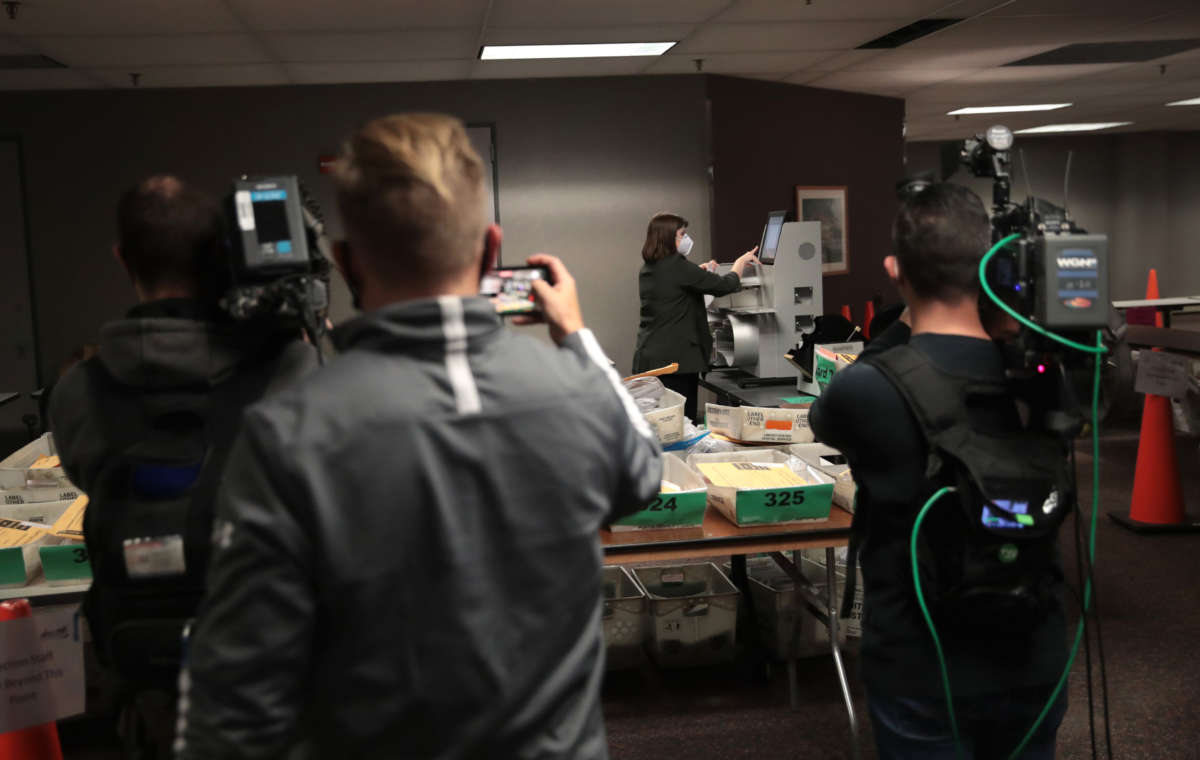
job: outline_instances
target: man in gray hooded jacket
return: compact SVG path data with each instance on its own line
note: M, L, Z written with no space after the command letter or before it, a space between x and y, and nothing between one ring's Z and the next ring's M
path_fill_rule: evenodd
M84 605L99 655L134 692L153 687L172 692L177 679L180 633L202 598L216 490L245 407L315 368L315 353L294 331L272 323L235 323L218 315L217 302L227 269L220 215L214 203L173 176L153 176L123 194L117 208L119 240L113 252L130 276L139 301L124 318L101 327L98 356L75 365L52 389L49 416L58 451L69 478L90 496L84 529L95 578Z
M307 739L315 758L361 758L602 760L608 756L599 699L603 668L600 526L649 502L661 487L660 447L581 318L573 278L555 257L533 256L529 263L550 267L552 284L534 284L556 347L503 328L492 303L477 296L481 272L496 258L501 229L485 222L482 163L457 119L415 113L374 120L352 135L335 174L339 206L348 237L334 252L366 314L334 332L342 354L325 369L249 411L220 495L209 591L193 629L181 698L177 757L183 760L276 758L296 739Z

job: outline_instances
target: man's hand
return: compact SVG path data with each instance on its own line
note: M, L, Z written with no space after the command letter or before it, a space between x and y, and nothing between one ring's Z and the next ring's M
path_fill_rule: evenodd
M532 284L536 297L543 310L543 319L548 323L551 337L557 344L561 344L566 338L584 327L583 319L577 293L575 280L559 258L545 254L535 254L527 260L529 266L545 266L550 272L553 284L536 279Z

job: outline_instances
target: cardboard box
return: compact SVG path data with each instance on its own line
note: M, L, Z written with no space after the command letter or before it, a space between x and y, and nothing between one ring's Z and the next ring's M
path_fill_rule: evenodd
M654 501L641 510L618 520L611 525L611 530L615 532L644 529L672 528L700 526L703 522L707 506L707 488L703 477L676 455L667 452L663 456L663 479L673 483L682 489L677 492L660 492Z
M659 401L657 409L643 414L646 419L656 431L660 442L666 444L680 441L683 437L684 423L684 407L687 400L684 396L664 387L664 392Z
M86 495L73 500L8 506L0 510L0 587L25 586L41 569L50 585L74 584L90 580L92 576L89 559L82 541L82 518L87 501Z
M30 504L59 501L74 501L81 493L77 487L67 483L60 486L40 486L0 489L0 505L15 505Z
M836 373L852 365L863 348L863 342L847 342L832 344L819 344L814 347L813 360L813 374L818 387L823 391Z
M794 445L788 448L788 452L810 464L834 478L835 482L833 496L833 504L850 513L854 512L857 488L848 464L839 460L845 459L838 450L820 443ZM835 456L837 460L830 460Z
M810 481L810 485L785 488L769 488L749 489L708 485L708 502L738 526L768 524L779 524L828 519L831 507L834 479L810 465L802 463L802 474ZM702 462L788 463L796 459L774 449L691 455L687 463L693 467Z
M57 455L51 434L47 433L0 460L0 489L16 489L32 487L47 487L54 488L70 485L62 467L53 467L35 466L43 458Z
M706 422L709 430L738 442L801 443L813 441L813 435L808 420L809 408L770 408L743 406L732 407L709 403L706 407Z

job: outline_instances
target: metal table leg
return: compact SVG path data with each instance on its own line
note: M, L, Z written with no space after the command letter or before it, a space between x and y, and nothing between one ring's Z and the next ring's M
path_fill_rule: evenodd
M839 623L836 596L835 550L831 547L826 547L826 598L828 614L827 624L833 657L848 715L852 758L858 760L861 756L857 718L838 641L838 629ZM854 568L847 568L847 573L854 572Z

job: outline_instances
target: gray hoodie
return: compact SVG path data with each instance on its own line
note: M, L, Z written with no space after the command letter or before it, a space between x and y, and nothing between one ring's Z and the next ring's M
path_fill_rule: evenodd
M503 328L488 300L446 297L389 306L339 328L334 338L343 352L328 368L249 411L220 495L209 591L194 627L180 705L179 760L274 758L297 737L310 740L316 758L528 759L599 760L608 757L599 697L603 668L600 526L645 504L660 490L660 447L589 331L577 332L560 349Z

